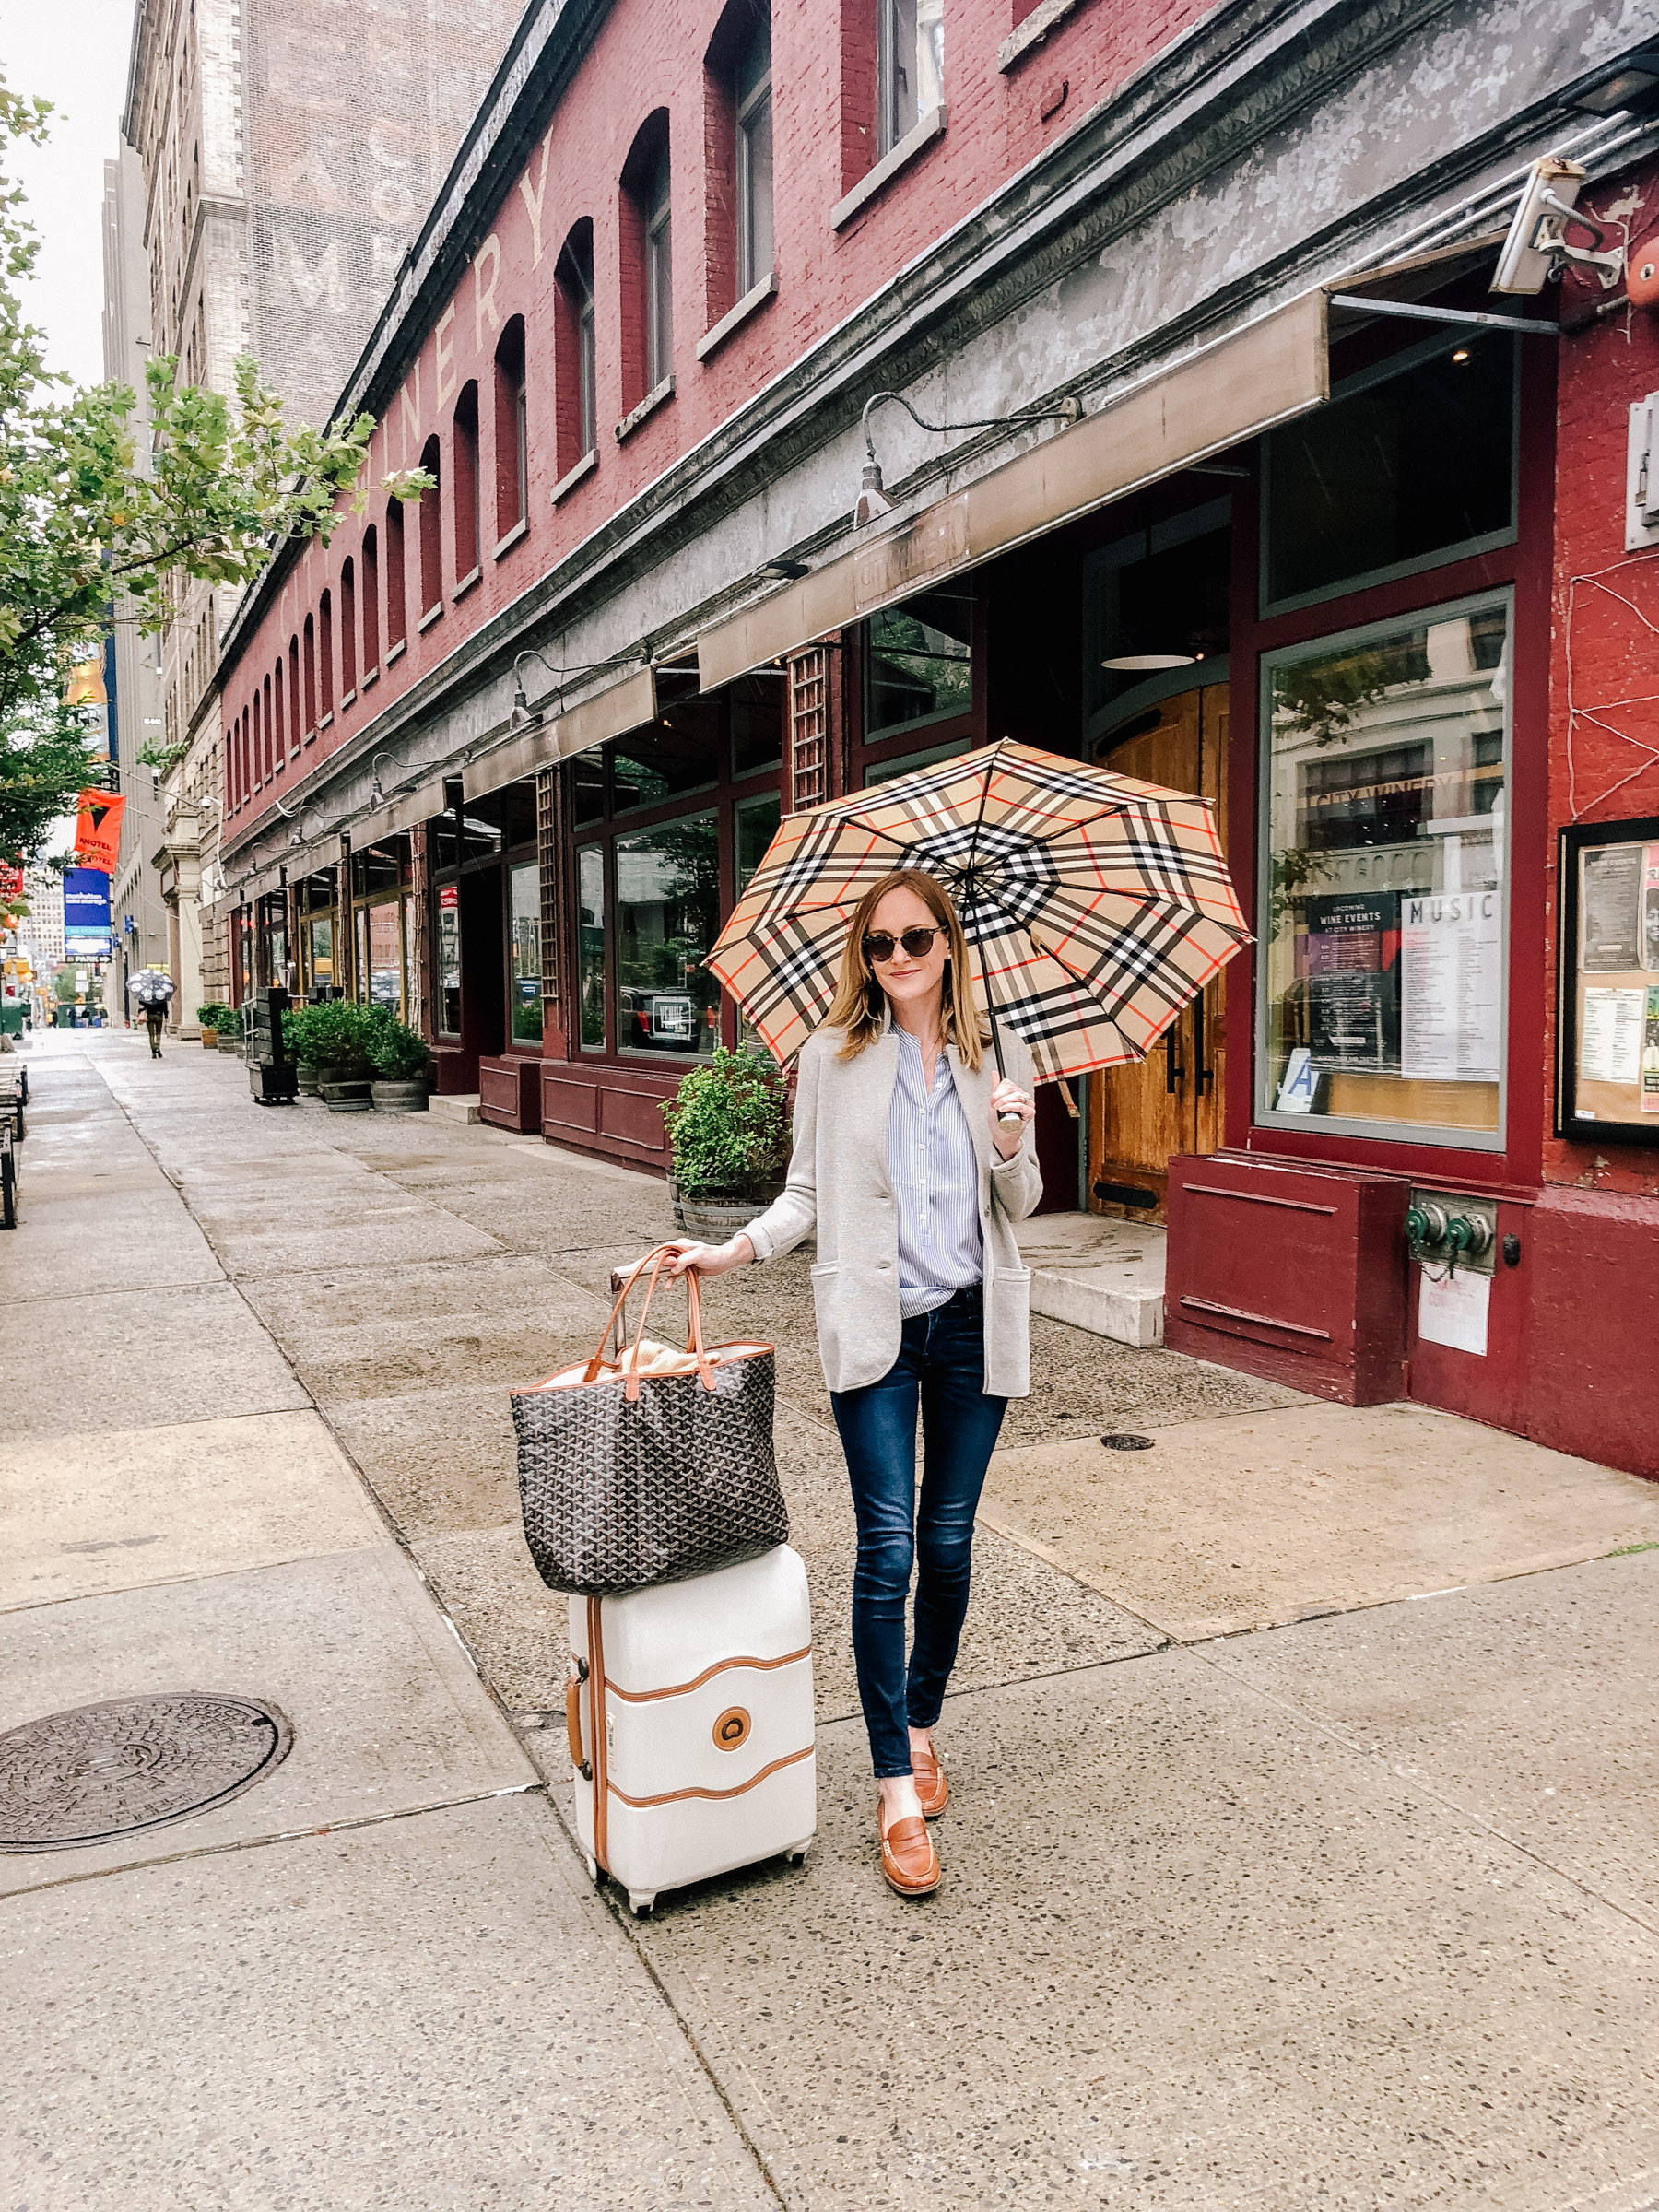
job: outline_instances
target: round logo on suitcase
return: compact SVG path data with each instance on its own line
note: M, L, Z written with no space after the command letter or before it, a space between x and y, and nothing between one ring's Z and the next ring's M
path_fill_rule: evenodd
M713 1723L712 1740L716 1747L724 1751L735 1751L747 1738L751 1730L751 1717L747 1711L738 1706L724 1711Z

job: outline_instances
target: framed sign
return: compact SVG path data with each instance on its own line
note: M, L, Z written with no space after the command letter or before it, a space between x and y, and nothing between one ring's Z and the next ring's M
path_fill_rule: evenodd
M1559 962L1556 1133L1571 1140L1646 1145L1659 1150L1659 816L1618 823L1583 824L1562 830L1559 865L1561 935Z

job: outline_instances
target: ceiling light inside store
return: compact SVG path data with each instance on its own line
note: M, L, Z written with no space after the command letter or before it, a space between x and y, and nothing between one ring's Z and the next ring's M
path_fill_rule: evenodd
M1119 672L1154 672L1192 665L1201 656L1189 653L1150 653L1116 655L1104 659L1100 665L1106 670Z
M1466 362L1470 357L1467 348L1459 348L1453 353L1452 359L1454 363L1460 363Z

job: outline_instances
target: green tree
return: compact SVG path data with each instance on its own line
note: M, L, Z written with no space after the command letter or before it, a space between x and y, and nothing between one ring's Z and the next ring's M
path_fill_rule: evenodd
M286 427L280 397L262 382L253 359L236 362L234 397L180 382L176 359L159 357L147 368L148 422L128 385L79 388L44 366L43 334L25 320L18 289L33 268L39 243L3 159L13 144L44 139L50 104L16 95L0 80L0 858L30 859L77 787L93 777L84 712L61 705L68 666L99 652L112 620L132 622L145 634L165 630L186 577L237 590L255 579L282 542L316 536L326 545L354 488L359 510L368 499L367 453L375 420L366 414L320 430ZM381 489L398 499L416 499L430 480L417 470L388 476Z

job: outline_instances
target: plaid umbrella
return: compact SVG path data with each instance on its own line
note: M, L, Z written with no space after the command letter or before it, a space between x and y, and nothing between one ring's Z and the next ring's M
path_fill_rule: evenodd
M889 870L923 868L949 889L978 964L982 1006L1027 1042L1041 1081L1139 1060L1249 936L1215 830L1212 803L1006 741L785 818L707 961L782 1063L795 1055L832 999L851 917L862 892Z

